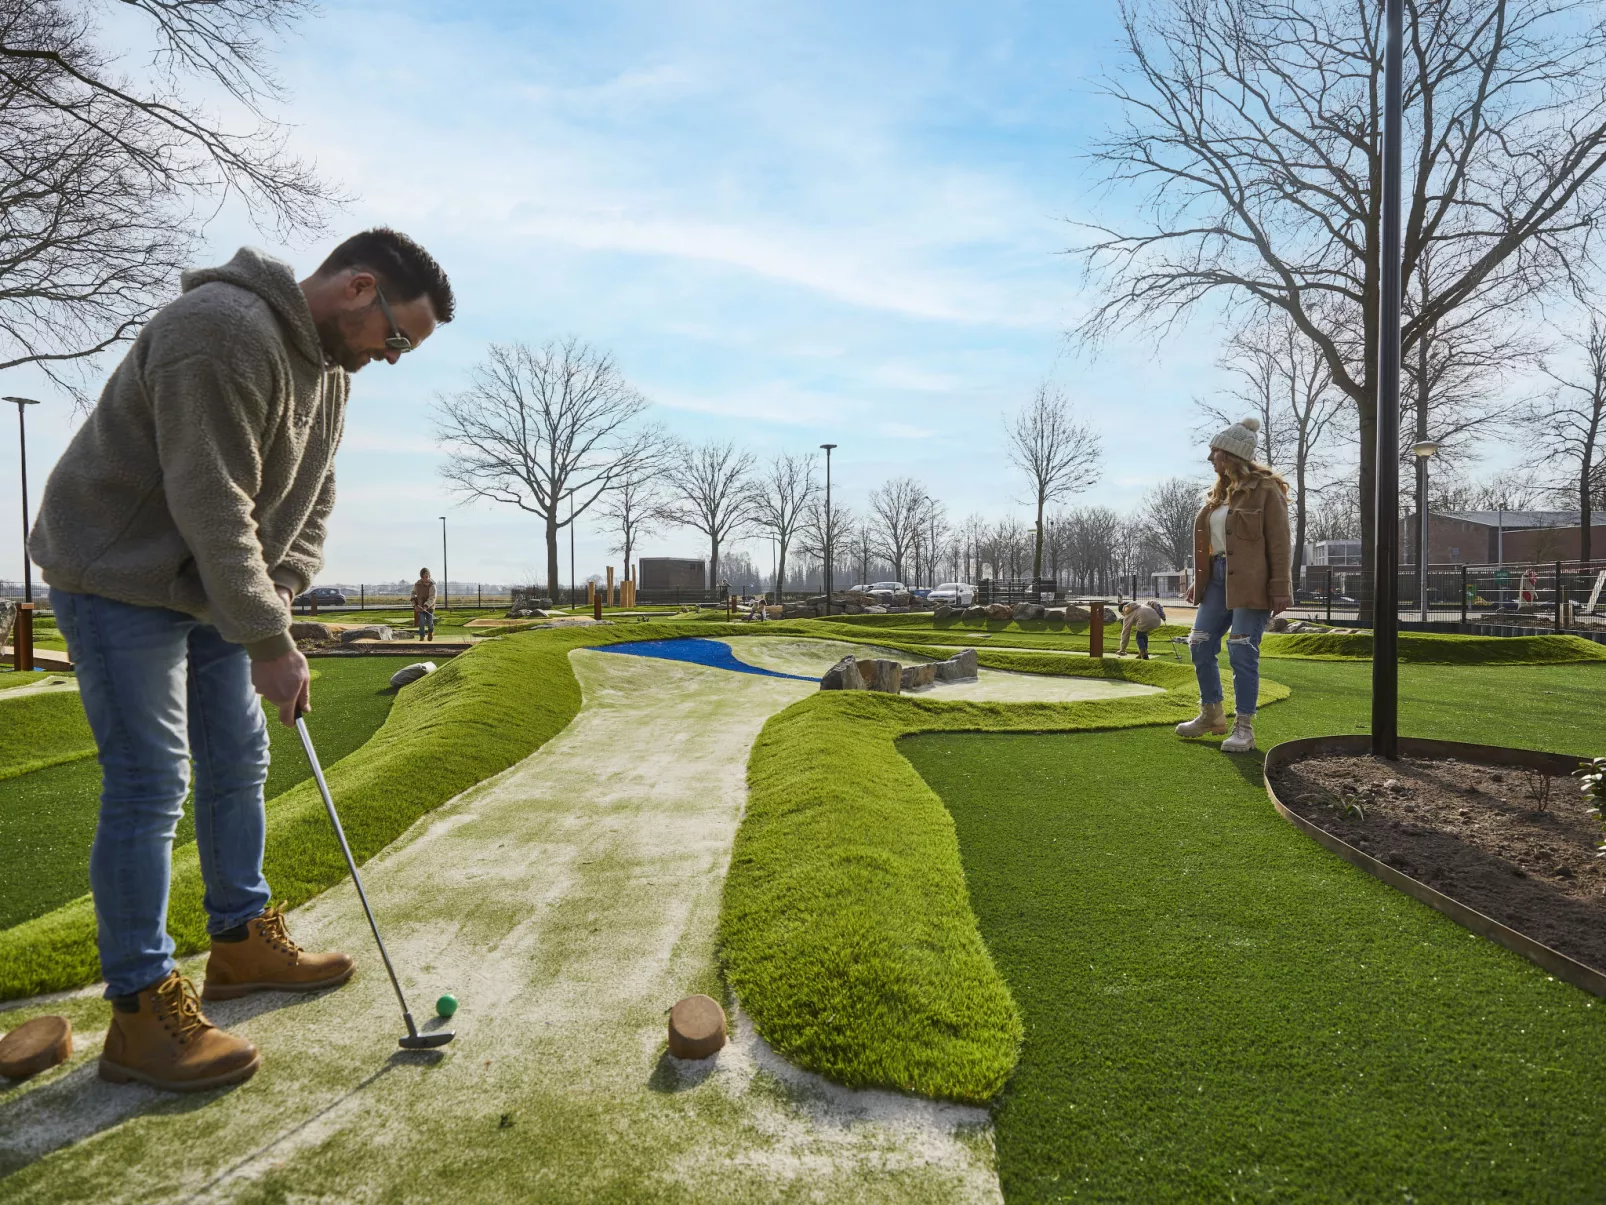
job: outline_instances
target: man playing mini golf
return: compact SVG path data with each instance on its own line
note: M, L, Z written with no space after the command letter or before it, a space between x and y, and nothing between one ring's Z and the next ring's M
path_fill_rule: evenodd
M101 807L89 864L101 965L114 1008L100 1065L101 1077L184 1092L249 1078L260 1062L255 1046L208 1023L192 984L177 973L166 922L173 838L193 776L195 832L211 946L201 999L230 999L258 990L311 991L343 984L354 967L347 954L305 952L291 939L263 876L268 738L260 694L288 725L310 702L308 665L289 635L289 602L317 573L334 494L333 460L342 434L350 375L374 359L394 363L454 315L451 286L434 258L404 235L378 228L347 239L303 282L284 264L248 247L223 266L184 274L182 295L148 321L49 478L29 547L51 588L51 604L73 661L103 771Z

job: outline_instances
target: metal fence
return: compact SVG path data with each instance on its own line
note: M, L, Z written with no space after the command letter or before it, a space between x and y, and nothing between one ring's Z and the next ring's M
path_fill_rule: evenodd
M1398 611L1401 622L1546 629L1556 631L1588 629L1606 620L1606 561L1554 562L1430 565L1426 577L1426 592L1416 566L1401 566L1397 588ZM1307 566L1290 615L1341 623L1354 623L1370 608L1360 567Z

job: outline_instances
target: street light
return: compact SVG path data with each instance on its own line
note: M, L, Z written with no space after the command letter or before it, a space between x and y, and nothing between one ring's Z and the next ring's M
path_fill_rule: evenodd
M19 449L21 473L22 526L24 569L24 601L18 612L13 642L15 669L19 671L34 670L32 629L31 559L29 553L29 511L26 458L25 406L41 404L35 399L7 395L4 400L18 405L19 425Z
M438 516L442 526L442 591L443 597L442 610L449 610L449 568L447 558L447 537L446 516Z
M1412 451L1416 458L1417 496L1421 501L1419 508L1419 528L1417 554L1419 585L1420 619L1424 624L1429 621L1428 571L1430 540L1428 493L1428 462L1441 446L1437 440L1425 439L1412 444Z
M833 555L832 540L833 536L831 512L831 452L838 445L831 443L826 443L819 446L826 452L826 488L824 544L825 548L824 588L826 617L831 614L831 607L833 584Z

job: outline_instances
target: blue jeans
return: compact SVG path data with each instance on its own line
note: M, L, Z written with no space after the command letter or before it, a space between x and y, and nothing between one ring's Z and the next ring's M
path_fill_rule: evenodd
M420 609L417 613L419 622L418 626L420 636L433 633L435 628L435 615L433 611Z
M1257 708L1259 682L1258 663L1260 640L1271 618L1270 610L1226 607L1225 592L1226 558L1219 556L1212 559L1209 584L1198 606L1189 643L1202 703L1217 704L1225 701L1218 662L1222 638L1226 634L1229 662L1232 669L1236 714L1251 717Z
M1147 656L1149 649L1149 635L1147 632L1134 630L1136 645L1141 656Z
M98 946L108 997L134 993L165 977L173 967L174 943L166 931L173 837L189 790L193 757L195 830L210 933L228 930L260 914L271 900L262 869L265 833L264 788L270 759L265 716L251 683L249 659L243 647L226 642L214 628L182 613L52 589L50 602L76 668L81 697L98 749L104 779L98 823L90 857L90 876L98 927Z

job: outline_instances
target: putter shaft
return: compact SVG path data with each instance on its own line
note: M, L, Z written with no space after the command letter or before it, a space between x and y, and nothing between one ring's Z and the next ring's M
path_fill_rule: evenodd
M374 915L367 899L355 861L350 849L303 717L297 713L295 724L301 742L360 899L372 932L402 1011L410 1038L417 1039L418 1032L380 934Z

